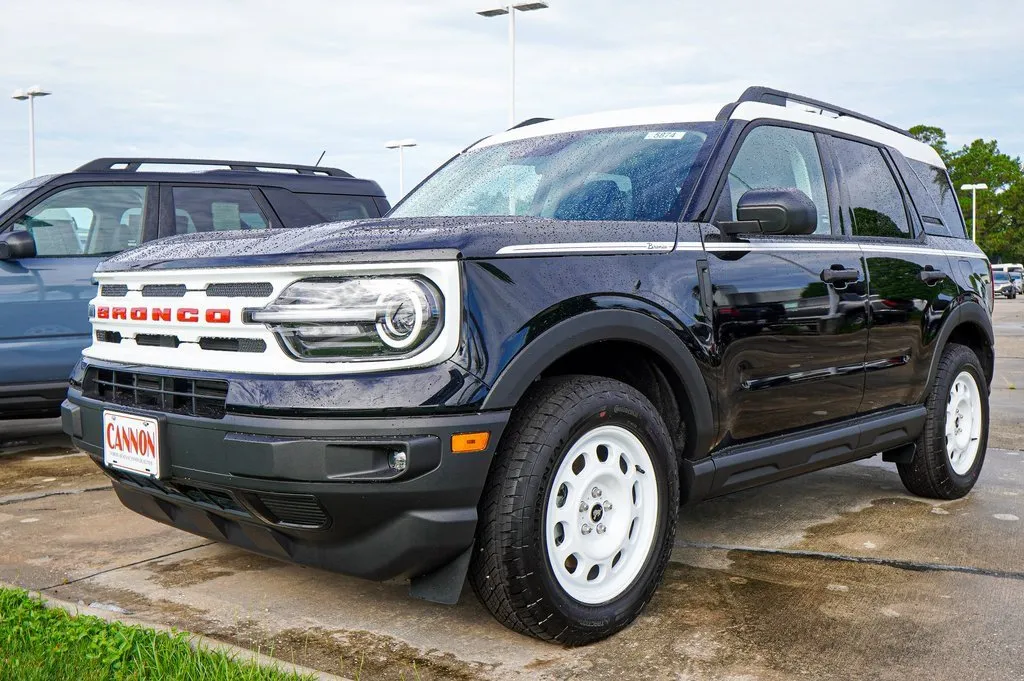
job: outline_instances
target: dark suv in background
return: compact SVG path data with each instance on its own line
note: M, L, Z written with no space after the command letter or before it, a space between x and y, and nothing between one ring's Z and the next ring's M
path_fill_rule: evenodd
M269 163L190 159L102 158L88 163L72 172L35 178L0 194L0 419L56 415L66 392L67 376L91 339L87 305L97 292L91 276L105 257L162 237L192 233L260 230L271 227L302 227L323 222L378 217L390 208L379 185L334 168ZM209 167L209 171L182 172L172 166Z

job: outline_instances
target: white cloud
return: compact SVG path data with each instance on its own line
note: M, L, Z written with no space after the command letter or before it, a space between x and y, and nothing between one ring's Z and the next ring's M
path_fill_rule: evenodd
M406 154L407 186L468 143L503 127L506 121L507 45L505 21L477 17L477 1L304 0L300 2L179 0L172 4L119 0L25 2L0 0L0 91L40 83L55 91L37 106L37 153L40 172L62 172L96 156L133 154L219 157L311 162L326 148L325 162L379 180L392 197L397 193L397 158L383 147L384 140L412 136L422 145ZM693 1L552 0L552 9L519 15L517 117L555 116L647 104L729 101L748 84L766 84L802 92L908 126L922 121L946 128L955 144L980 136L997 138L1010 154L1024 152L1016 115L1024 92L1017 75L1024 56L1016 31L1024 21L1024 9L1014 0L989 1L982 12L965 3L934 0L831 2L803 0L697 2ZM26 106L3 98L0 109L0 187L23 179L27 168Z

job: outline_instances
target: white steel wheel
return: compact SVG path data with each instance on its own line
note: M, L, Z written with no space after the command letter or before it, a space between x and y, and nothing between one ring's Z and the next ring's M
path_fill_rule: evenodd
M965 475L972 469L978 454L983 423L981 394L976 380L969 371L964 370L957 375L951 386L947 400L945 430L946 452L953 471L960 475Z
M661 502L655 468L647 449L638 437L619 425L603 425L588 431L572 445L555 473L547 495L544 527L547 559L558 583L570 597L581 603L595 605L612 601L630 588L643 569L654 547Z

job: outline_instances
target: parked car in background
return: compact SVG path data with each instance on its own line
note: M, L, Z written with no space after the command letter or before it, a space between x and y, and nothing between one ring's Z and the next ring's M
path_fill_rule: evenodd
M86 164L72 172L35 178L0 194L0 419L56 415L67 390L67 377L91 338L87 306L97 292L91 276L101 261L112 254L170 235L302 227L322 222L377 217L390 208L378 183L356 178L340 169L271 163L189 159L103 158ZM208 168L199 172L185 172L181 166Z
M1015 299L1018 293L1018 289L1011 277L1010 273L999 271L993 271L993 290L995 295L1003 296L1009 299Z
M1008 274L1015 287L1018 294L1024 293L1024 273L1017 271L1009 271Z

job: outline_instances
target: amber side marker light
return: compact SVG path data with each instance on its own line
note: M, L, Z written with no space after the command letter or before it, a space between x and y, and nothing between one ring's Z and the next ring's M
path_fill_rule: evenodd
M452 435L451 442L451 449L453 453L470 453L483 451L487 447L489 440L489 432L464 433Z

